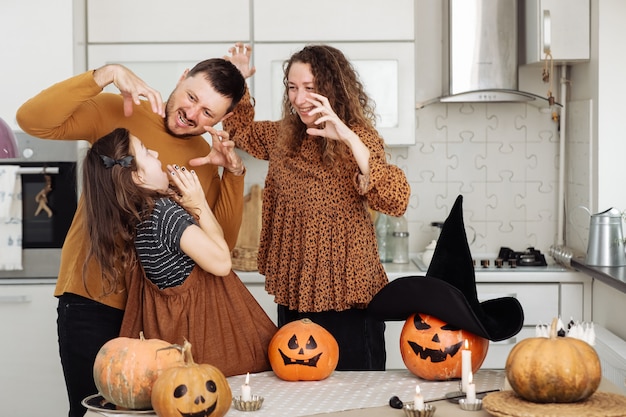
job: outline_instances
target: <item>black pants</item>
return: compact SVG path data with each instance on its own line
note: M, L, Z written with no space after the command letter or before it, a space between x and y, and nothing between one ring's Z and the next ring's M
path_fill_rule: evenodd
M308 318L328 330L337 340L339 347L339 360L336 370L342 371L385 370L386 357L384 333L386 323L372 319L364 309L352 309L339 312L335 311L330 311L314 313L306 313L290 310L286 306L278 305L278 323L279 327L289 322L303 318Z
M71 294L64 294L59 298L57 326L60 358L63 369L70 407L68 417L82 417L87 409L81 405L81 401L86 397L97 393L93 377L93 366L95 358L100 348L108 341L119 336L123 314L122 310L116 309L86 298Z

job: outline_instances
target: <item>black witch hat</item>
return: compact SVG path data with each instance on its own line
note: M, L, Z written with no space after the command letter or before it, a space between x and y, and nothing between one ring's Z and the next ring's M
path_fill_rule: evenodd
M462 196L459 195L442 229L426 276L411 276L395 279L379 291L373 298L368 307L369 314L380 320L398 321L405 320L413 313L429 314L457 327L493 341L505 340L517 334L522 328L524 317L522 306L515 297L505 297L479 302L477 295L474 267L465 231L462 213Z

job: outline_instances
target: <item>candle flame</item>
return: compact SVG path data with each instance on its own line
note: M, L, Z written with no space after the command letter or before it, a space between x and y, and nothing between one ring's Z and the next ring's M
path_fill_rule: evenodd
M464 349L469 349L469 343L467 339L465 339L464 344Z
M416 385L416 390L415 388L416 394L420 394L421 392L419 385Z
M249 371L246 376L245 383L247 385L249 385Z

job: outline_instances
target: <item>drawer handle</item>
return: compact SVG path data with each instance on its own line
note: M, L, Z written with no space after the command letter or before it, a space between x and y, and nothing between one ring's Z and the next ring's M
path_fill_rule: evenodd
M32 298L28 295L2 295L4 296L0 296L0 304L17 304L30 303Z
M491 344L498 345L506 345L515 344L516 342L516 337L511 337L511 338L504 340L495 342L491 342Z

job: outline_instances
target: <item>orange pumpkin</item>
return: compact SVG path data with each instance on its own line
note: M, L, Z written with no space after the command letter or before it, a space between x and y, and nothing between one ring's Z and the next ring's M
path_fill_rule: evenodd
M305 318L285 324L277 331L271 340L268 349L269 360L273 371L279 378L289 381L306 381L321 380L330 376L337 366L339 355L339 349L338 344L332 334L322 327L309 319Z
M208 364L196 364L193 359L191 351L191 344L186 340L183 347L184 363L169 368L163 371L154 384L152 391L152 405L157 415L161 417L200 416L221 417L228 412L232 399L231 389L224 375L218 368Z
M461 351L464 347L465 340L467 340L469 349L472 353L472 372L475 373L481 366L488 352L489 340L448 324L437 318L429 315L416 313L410 316L406 321L401 332L400 341L400 348L403 361L409 371L421 378L427 380L447 380L462 377L462 356Z
M145 339L142 332L139 339L123 337L115 338L105 343L100 349L95 359L93 371L95 385L103 397L108 401L120 407L139 410L151 408L151 393L153 384L163 370L173 365L181 362L181 356L179 351L170 349L162 350L171 346L168 342L158 339Z
M505 366L505 372L510 385L517 395L528 401L540 403L569 403L585 400L597 390L601 382L602 376L601 362L594 348L586 342L572 337L558 337L556 327L559 320L555 318L552 323L549 337L535 337L525 339L517 343L509 353Z

